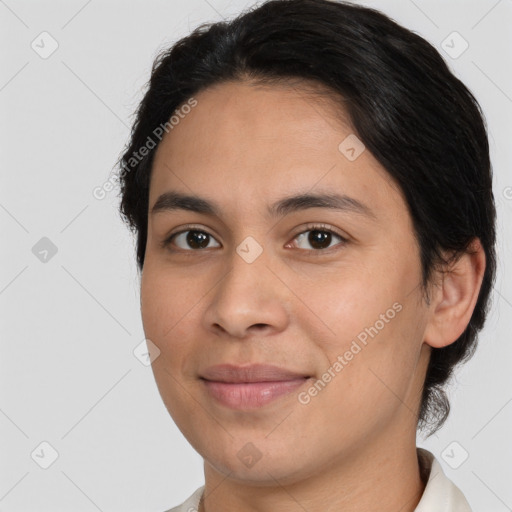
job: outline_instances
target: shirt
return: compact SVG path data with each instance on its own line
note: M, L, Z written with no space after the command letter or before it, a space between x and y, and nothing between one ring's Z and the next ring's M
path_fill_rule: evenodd
M425 449L421 448L417 448L418 459L422 473L428 474L428 479L421 499L414 512L472 512L469 504L460 490L445 474L439 462L432 453ZM180 505L165 512L197 512L201 496L204 490L204 485L199 488Z

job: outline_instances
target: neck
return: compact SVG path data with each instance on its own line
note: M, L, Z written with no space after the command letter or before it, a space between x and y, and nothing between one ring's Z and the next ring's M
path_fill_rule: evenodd
M275 479L269 477L267 484L251 485L251 482L236 480L220 473L210 463L205 463L205 487L204 496L198 512L223 512L227 510L236 510L242 512L263 512L268 510L322 512L329 510L342 510L346 512L365 510L378 510L382 512L414 512L426 485L421 478L416 449L416 432L406 432L402 430L383 442L383 438L372 440L366 439L364 449L358 451L357 456L342 454L331 462L328 467L317 468L313 473L292 483L284 485Z

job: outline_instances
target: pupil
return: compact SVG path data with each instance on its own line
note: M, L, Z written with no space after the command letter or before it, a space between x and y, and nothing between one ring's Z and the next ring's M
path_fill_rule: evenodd
M329 246L331 241L331 233L325 231L315 230L311 230L309 237L309 242L312 247L321 249Z
M208 237L210 236L205 233L199 231L195 231L191 230L187 237L187 242L190 247L197 248L202 248L207 247L208 243Z

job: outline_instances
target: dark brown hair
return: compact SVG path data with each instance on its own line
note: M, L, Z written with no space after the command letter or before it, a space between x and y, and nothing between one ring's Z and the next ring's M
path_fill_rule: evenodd
M443 258L444 251L457 256L466 252L472 240L478 237L485 251L486 268L477 303L467 328L455 342L443 348L432 350L423 391L418 426L432 434L442 425L449 413L449 403L443 387L456 365L472 357L477 343L477 332L484 326L496 269L495 240L495 209L486 125L479 104L466 86L452 74L436 49L424 39L375 10L347 3L324 0L270 0L230 21L203 25L162 53L154 62L148 89L137 111L129 143L120 161L121 200L120 209L123 218L137 235L137 255L139 270L143 268L147 233L149 187L153 157L158 144L142 159L134 161L133 156L175 112L195 94L211 85L234 80L248 80L269 84L291 80L314 81L333 91L332 97L341 98L357 135L400 187L406 199L420 249L424 290L428 289L433 270L448 263Z

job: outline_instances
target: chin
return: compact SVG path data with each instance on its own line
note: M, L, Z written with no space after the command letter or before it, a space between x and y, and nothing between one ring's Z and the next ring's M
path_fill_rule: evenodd
M293 441L290 445L285 444L282 439L276 438L274 442L262 439L254 442L249 441L245 442L231 440L230 447L219 445L215 451L210 447L196 447L197 451L203 456L207 465L211 466L214 470L230 479L249 485L265 487L266 486L275 486L277 479L281 485L288 485L296 483L316 473L313 461L309 461L296 452L297 441Z

